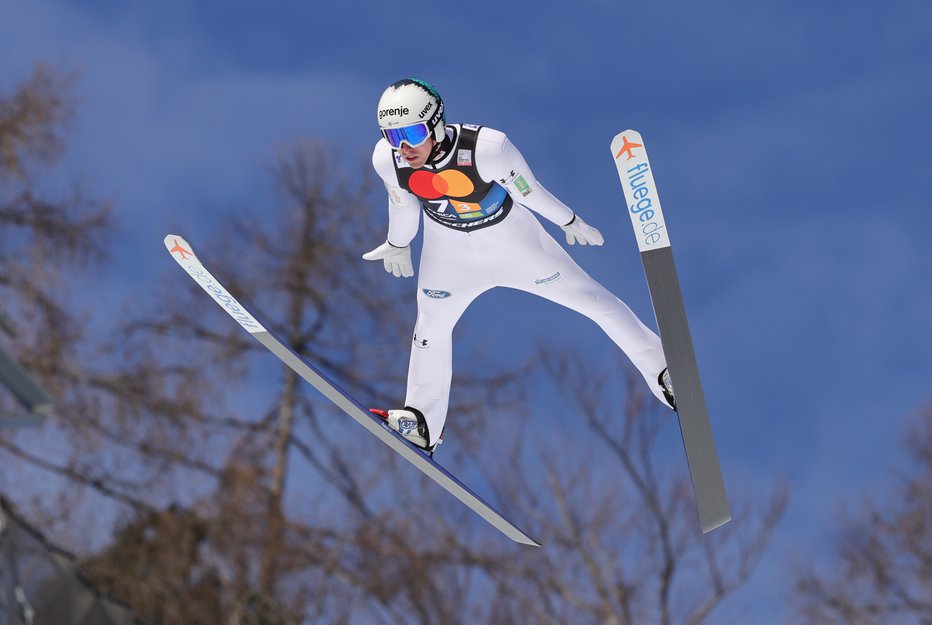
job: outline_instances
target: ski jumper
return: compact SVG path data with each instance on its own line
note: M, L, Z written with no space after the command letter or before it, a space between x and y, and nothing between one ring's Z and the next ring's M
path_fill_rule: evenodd
M535 294L579 312L594 321L618 345L644 377L653 393L664 402L657 378L666 365L659 337L642 323L622 301L583 271L547 232L528 208L561 227L571 222L576 214L539 184L521 154L504 133L490 128L465 124L447 124L448 149L440 161L414 170L383 138L375 146L372 164L384 183L389 197L388 243L403 248L416 236L423 211L424 236L417 283L417 318L409 364L405 405L419 409L427 421L431 446L438 440L446 420L452 376L452 331L464 311L478 295L496 286L510 287Z

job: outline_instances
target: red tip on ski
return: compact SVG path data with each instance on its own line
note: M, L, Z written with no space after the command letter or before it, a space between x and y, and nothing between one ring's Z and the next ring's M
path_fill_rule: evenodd
M380 417L384 420L388 420L388 412L378 409L370 408L369 411L370 412Z

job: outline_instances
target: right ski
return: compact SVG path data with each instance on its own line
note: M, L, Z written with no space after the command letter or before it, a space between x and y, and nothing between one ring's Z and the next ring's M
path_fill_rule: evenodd
M195 255L189 243L179 235L167 235L164 240L167 249L182 268L232 317L258 341L305 380L316 388L328 399L393 450L496 528L516 542L534 546L540 545L479 497L425 453L411 444L379 418L371 413L360 403L268 331L240 304L229 293L205 268Z
M632 129L615 135L611 148L627 204L627 209L636 235L666 360L674 389L677 413L699 514L702 531L708 532L728 522L731 514L702 387L669 237L642 135Z

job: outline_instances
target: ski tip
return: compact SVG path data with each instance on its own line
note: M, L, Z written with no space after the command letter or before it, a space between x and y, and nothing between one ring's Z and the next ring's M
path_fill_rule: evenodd
M622 142L626 136L630 140L636 140L640 141L642 139L641 135L638 131L631 129L627 129L623 131L616 134L613 138L613 142Z
M166 248L175 259L180 261L196 257L193 251L193 247L180 235L168 234L163 241Z
M613 139L610 147L614 158L617 162L623 156L627 156L626 160L643 156L644 142L639 132L629 129L617 134ZM637 155L634 150L638 150Z
M369 412L376 415L382 419L387 421L388 417L388 412L380 409L369 408Z
M163 241L167 248L173 247L176 244L180 243L184 245L190 249L190 245L185 238L180 235L174 234L167 234Z

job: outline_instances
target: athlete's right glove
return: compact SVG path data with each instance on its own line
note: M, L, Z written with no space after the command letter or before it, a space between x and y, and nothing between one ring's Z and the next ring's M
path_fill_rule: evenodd
M561 227L565 231L568 244L573 244L578 242L581 246L589 244L597 246L603 245L604 239L600 232L595 228L588 225L578 215L574 215L573 221Z
M410 246L401 247L401 248L394 246L387 241L378 247L362 256L364 260L383 260L384 264L385 270L397 277L410 277L414 275L413 264L411 259Z

